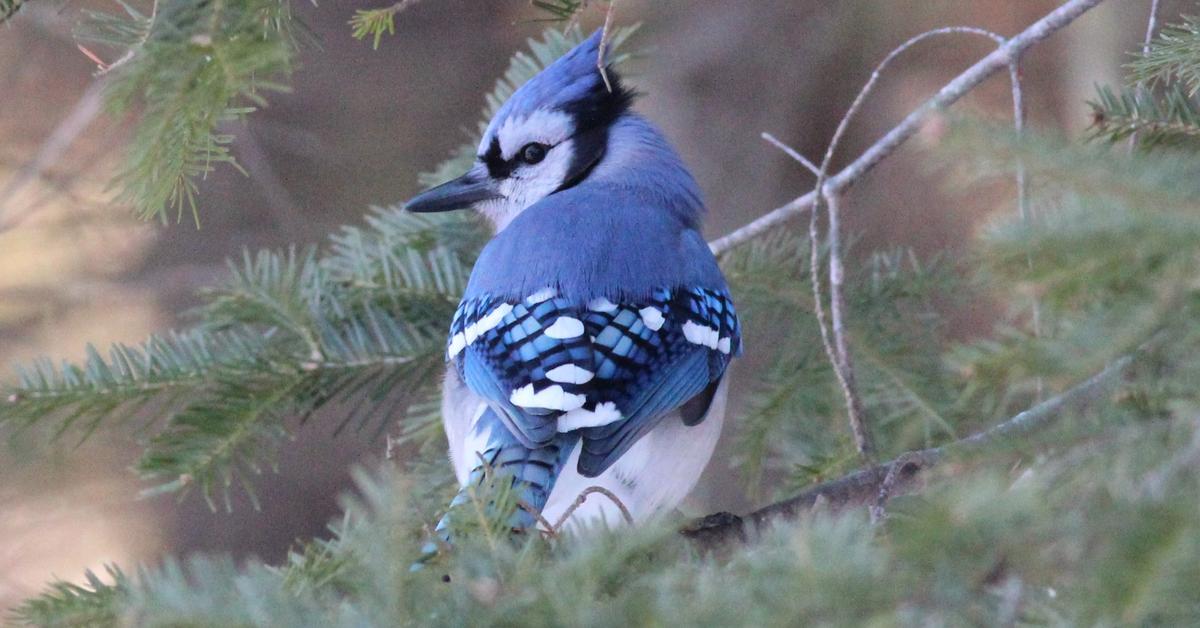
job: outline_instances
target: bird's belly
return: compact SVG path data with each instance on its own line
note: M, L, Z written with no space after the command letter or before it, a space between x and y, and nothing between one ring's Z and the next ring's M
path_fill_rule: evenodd
M617 497L637 524L678 506L694 487L712 455L720 435L725 413L728 383L726 379L719 385L704 421L692 426L685 426L675 412L663 418L659 425L644 436L602 474L594 478L583 477L577 470L580 444L576 446L554 485L542 514L547 523L557 524L564 514L584 491L593 486L602 487ZM451 367L447 373L443 391L443 416L450 447L450 457L460 485L464 484L477 460L470 452L479 448L471 442L471 426L486 407L485 403L465 386ZM604 494L591 493L563 524L567 529L595 525L620 525L625 521L619 507Z
M626 508L636 523L641 523L658 514L676 507L694 487L712 455L720 435L725 412L727 380L720 384L704 421L691 427L684 425L675 413L664 418L658 426L643 437L602 474L594 478L583 477L576 469L581 443L577 445L555 484L543 512L545 521L556 525L580 495L590 487L597 486L611 492ZM563 526L567 529L598 525L620 525L625 521L621 510L608 496L595 492L586 496L583 504L573 511Z

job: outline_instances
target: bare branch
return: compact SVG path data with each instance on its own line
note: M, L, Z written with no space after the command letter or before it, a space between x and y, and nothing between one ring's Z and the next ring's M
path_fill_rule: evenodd
M1157 17L1159 9L1159 0L1152 0L1145 34L1142 49L1142 56L1148 56L1150 49L1150 45L1153 39L1156 28ZM1136 131L1130 135L1128 148L1131 152L1136 149L1139 139L1139 135ZM1139 83L1136 90L1142 95L1145 91L1145 87L1143 83Z
M872 466L815 486L793 497L767 506L741 517L726 512L708 516L681 532L705 549L717 549L729 542L748 540L774 522L793 519L813 509L818 503L835 511L863 505L880 506L880 501L915 490L923 472L935 466L949 455L975 451L1016 436L1032 432L1050 425L1069 412L1083 410L1091 403L1106 396L1131 373L1136 357L1148 351L1158 342L1154 338L1131 353L1112 362L1106 368L1082 383L1034 406L997 425L944 446L907 452L891 461Z
M601 39L598 47L597 68L600 73L608 92L612 93L612 87L607 72L605 60L607 49L609 42L615 11L616 0L609 0L602 29Z
M1011 61L1027 49L1069 24L1104 0L1070 0L1012 38L945 85L929 100L908 115L901 122L841 171L829 178L825 185L833 191L844 190L852 185L914 134L929 113L949 106L995 73L1010 66ZM816 198L816 193L810 192L778 208L725 236L710 243L710 248L719 255L763 233L772 227L810 208Z
M868 428L864 409L857 391L856 377L845 330L845 311L843 291L844 266L840 238L839 190L824 190L828 169L850 122L860 109L890 63L903 52L921 41L938 35L962 33L983 35L1003 45L1004 39L995 33L972 27L946 27L925 32L911 38L890 52L877 66L840 121L816 172L817 180L813 188L814 199L809 227L809 238L813 295L824 348L845 397L848 417L858 453L868 463L875 463L875 447ZM831 345L823 311L819 268L820 262L817 225L822 197L829 203L828 245L830 264L830 295L833 324Z
M771 144L802 165L810 172L815 175L819 175L819 168L793 148L785 144L769 133L763 132L760 137Z
M840 235L840 196L831 194L826 197L829 215L828 222L828 240L830 264L830 304L834 354L829 356L838 375L846 402L847 412L857 451L866 463L875 462L875 445L868 426L865 411L858 393L854 365L848 342L845 320L844 273ZM814 290L814 298L819 299L819 290ZM814 210L814 220L817 215Z
M571 515L586 502L588 496L592 494L599 494L606 497L618 507L626 524L630 525L634 525L634 519L631 513L623 502L613 493L604 487L594 485L588 487L581 491L574 501L564 512L559 518L552 528L555 532L560 531Z
M59 161L74 142L90 125L103 109L104 93L107 82L104 78L92 82L69 113L55 128L39 149L34 158L17 172L0 191L0 232L11 228L24 216L9 205L16 195L30 183L38 179L50 168Z

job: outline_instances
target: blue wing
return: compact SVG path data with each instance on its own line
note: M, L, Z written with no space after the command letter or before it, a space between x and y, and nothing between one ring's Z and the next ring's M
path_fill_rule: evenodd
M732 301L726 291L701 288L656 289L648 298L617 303L601 298L582 304L561 299L550 288L519 301L484 295L463 301L453 319L447 353L470 388L489 401L505 424L527 448L549 444L558 433L579 433L583 441L578 470L585 476L597 476L669 412L696 398L710 398L730 359L741 352L740 328ZM703 412L684 420L702 421Z

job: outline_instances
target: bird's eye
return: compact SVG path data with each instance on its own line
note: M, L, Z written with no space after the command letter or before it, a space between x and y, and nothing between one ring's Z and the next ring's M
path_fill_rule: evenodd
M520 152L520 157L523 162L529 164L536 164L540 162L545 158L548 148L545 144L534 142L525 145Z

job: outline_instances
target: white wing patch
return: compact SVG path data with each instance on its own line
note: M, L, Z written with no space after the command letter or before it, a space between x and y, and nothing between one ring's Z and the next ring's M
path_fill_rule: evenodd
M700 325L690 320L685 322L682 329L686 339L690 342L713 349L717 349L719 342L718 338L719 334L718 330L704 325Z
M599 297L589 301L587 306L589 310L597 312L610 313L617 310L618 306L605 297Z
M568 316L560 316L552 325L544 330L544 335L550 338L557 339L569 339L578 337L583 335L585 329L581 320Z
M497 326L506 315L512 310L513 306L507 303L501 303L488 314L482 318L468 326L464 331L466 344L470 345L481 335L486 333Z
M665 319L662 312L657 307L649 306L638 310L644 325L652 331L658 331L663 326Z
M582 368L574 364L567 363L554 368L546 372L546 376L549 380L560 383L584 384L593 379L594 375L592 371Z
M540 391L535 392L532 382L513 391L510 396L510 402L519 407L544 409L564 411L571 411L582 407L585 402L585 396L578 394L566 393L562 387L558 385L550 386Z
M604 402L597 405L594 411L590 411L581 407L567 412L558 418L557 431L563 433L582 428L606 425L622 419L623 415L617 408L615 402Z
M464 333L461 332L454 335L451 339L447 352L448 358L453 358L464 349L467 345Z
M525 299L525 303L529 305L536 305L557 296L557 291L551 287L547 287L531 295Z

